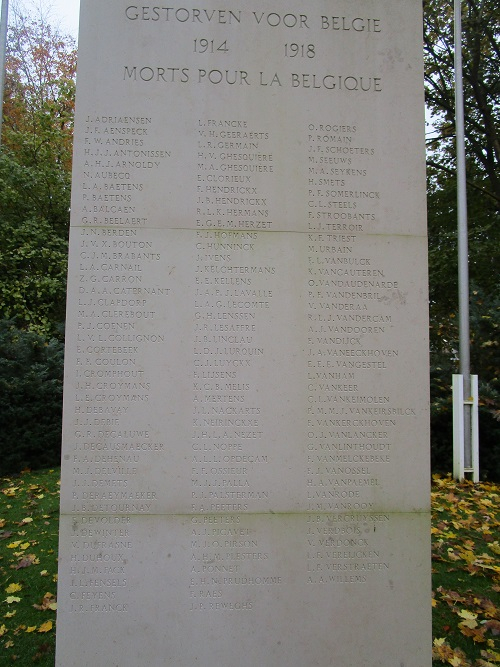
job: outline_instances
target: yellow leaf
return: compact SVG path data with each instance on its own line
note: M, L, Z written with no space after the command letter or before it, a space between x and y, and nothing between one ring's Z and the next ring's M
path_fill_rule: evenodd
M14 642L10 640L6 642L4 646L6 647L4 648L12 648L10 647L14 646Z
M36 629L36 625L34 626L30 626L26 629L26 633L31 633L35 631Z
M33 522L33 519L30 517L25 517L21 522L22 525L27 524Z
M41 576L46 576L48 575L48 571L46 570L42 570L40 573Z
M461 552L460 557L468 563L472 563L476 560L476 556L473 552L466 550L461 550Z
M464 609L459 611L458 615L467 620L477 619L477 614L475 614Z
M496 652L492 650L487 650L489 651L482 650L481 652L481 656L486 659L492 661L496 662L500 662L500 653Z
M4 494L5 495L9 497L15 496L15 492L20 489L18 488L20 487L10 487L12 488L4 489L2 491Z
M437 606L437 600L433 598L432 597L432 601L431 603L433 608Z
M3 528L6 524L6 520L0 518L0 528Z
M2 636L7 633L7 629L5 625L1 625L0 628L0 636Z
M6 593L11 594L19 591L22 590L22 586L20 584L14 583L12 583L5 589Z
M40 626L38 630L38 633L44 633L48 632L52 629L53 625L52 621L48 620L50 621L47 621Z
M21 544L21 540L15 542L13 542L7 545L7 548L11 549L16 548Z
M28 542L26 542L22 544L21 543L20 548L23 550L27 549L30 545L30 543Z
M12 596L10 596L6 598L6 600L7 604L11 604L15 602L16 603L20 602L21 598Z
M13 612L8 612L3 616L6 618L11 618L17 614L16 610L11 611Z
M500 555L500 544L496 541L488 545L490 550L492 550L495 554ZM1 523L0 526L1 528Z

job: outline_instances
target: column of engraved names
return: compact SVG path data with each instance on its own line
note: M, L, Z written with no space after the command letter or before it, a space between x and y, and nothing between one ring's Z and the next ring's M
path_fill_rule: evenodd
M255 528L247 526L239 512L251 512L267 506L272 492L260 482L260 471L272 462L265 444L262 404L257 400L256 377L266 358L263 328L274 297L272 282L277 267L264 265L261 259L262 239L256 229L269 229L272 223L267 197L262 197L263 181L258 175L270 173L272 154L259 152L269 135L249 129L247 120L199 120L196 226L195 315L193 379L192 490L192 512L211 514L200 518L201 526L194 526L192 534L192 566L190 580L190 610L220 609L251 610L255 605L254 587L264 582L260 565L270 558ZM280 578L265 576L267 582L279 583ZM265 154L265 164L260 163Z
M159 283L151 277L164 259L148 229L144 228L146 204L142 199L142 170L159 169L160 160L144 159L160 153L166 160L170 152L152 147L147 135L153 126L151 117L103 116L88 117L85 129L86 139L84 151L84 177L81 227L77 236L79 260L79 305L77 327L77 394L75 398L78 426L82 427L76 442L75 462L86 465L73 473L83 478L74 484L83 488L74 494L74 511L95 512L118 511L112 500L143 500L141 496L133 497L134 480L143 458L163 449L162 443L149 446L150 429L136 421L137 409L150 403L152 396L147 360L151 347L161 347L166 339L158 324L158 316L171 292L165 278ZM128 469L116 467L119 463L130 464L129 478L120 478ZM118 497L106 488L114 486L125 488ZM105 471L101 464L115 464ZM132 511L148 511L138 505Z
M275 273L275 267L256 264L260 239L257 232L205 231L196 233L195 318L193 380L193 458L192 481L193 511L246 511L253 508L251 501L269 498L269 490L258 488L259 467L269 463L269 453L264 448L265 439L262 426L263 406L257 402L257 389L254 379L257 369L265 363L266 350L263 333L267 311L271 310L274 294L269 277Z
M378 220L378 205L380 201L380 192L367 186L376 166L376 149L363 140L361 131L355 124L334 123L309 124L307 133L308 213L308 230L346 231L351 232L369 230L370 223Z
M364 583L372 573L389 568L382 550L374 546L374 534L363 525L372 520L367 513L362 524L359 511L373 512L373 488L378 486L381 467L390 464L394 420L363 418L358 406L385 404L389 400L387 396L366 395L365 382L368 372L384 372L397 350L379 348L386 328L391 326L392 317L382 303L385 296L398 287L397 282L385 280L385 273L363 249L362 237L379 218L380 192L369 187L375 149L363 143L358 128L351 124L326 124L308 125L308 228L315 231L308 234L308 267L307 286L308 317L307 350L308 413L307 497L309 511L346 513L342 517L351 517L348 524L319 515L307 531L307 567L309 583Z
M268 177L275 173L274 156L270 148L270 139L269 132L251 127L248 121L243 119L212 119L198 120L198 137L197 210L196 223L198 227L249 230L271 229L273 221L270 206L270 195L272 191L269 187Z
M87 117L84 128L83 191L80 211L82 224L111 226L116 227L144 227L148 222L142 197L145 190L145 184L152 174L160 170L163 165L171 156L171 152L167 148L152 145L154 137L153 117L97 115Z
M385 372L398 353L395 349L377 347L392 319L377 297L383 292L358 291L347 284L353 282L344 278L352 272L358 273L358 269L345 268L351 266L365 266L369 258L361 256L358 249L359 235L323 233L308 234L308 321L307 352L308 416L307 496L310 510L346 511L371 509L371 488L378 485L377 467L390 462L391 440L395 423L394 419L373 419L373 406L388 405L390 398L386 395L366 395L364 385L370 372ZM377 269L360 269L364 273L368 271L379 273ZM365 406L370 406L368 414L364 414Z
M354 512L326 513L317 514L312 513L306 518L305 526L307 549L306 561L307 583L311 585L337 584L352 584L361 585L368 582L370 577L383 575L390 570L389 555L384 548L391 515L384 513L362 513Z
M148 461L163 455L165 446L153 436L145 418L141 421L136 412L151 401L152 389L146 359L148 348L162 346L165 337L155 322L158 308L169 297L170 287L150 282L149 269L161 262L162 256L147 232L142 197L144 170L158 169L169 152L148 147L148 132L153 119L127 116L96 116L87 118L82 163L84 175L81 208L74 207L75 236L79 262L78 305L76 348L75 444L72 454L72 520L71 588L72 610L82 612L128 611L126 563L134 546L129 513L149 513L157 493L137 480Z

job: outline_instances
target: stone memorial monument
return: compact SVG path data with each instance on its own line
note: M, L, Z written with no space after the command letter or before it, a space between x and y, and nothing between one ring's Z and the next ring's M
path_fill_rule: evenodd
M431 663L429 512L427 310L423 75L420 0L339 0L162 4L132 4L132 0L82 0L70 242L62 480L57 667L429 667Z

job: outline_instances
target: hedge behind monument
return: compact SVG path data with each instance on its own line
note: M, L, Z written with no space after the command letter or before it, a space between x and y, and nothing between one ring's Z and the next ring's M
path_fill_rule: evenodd
M14 321L3 319L0 323L0 440L1 444L0 467L0 475L17 473L26 468L35 469L60 465L61 418L62 412L63 344L55 339L47 340L34 333L21 330L17 328Z

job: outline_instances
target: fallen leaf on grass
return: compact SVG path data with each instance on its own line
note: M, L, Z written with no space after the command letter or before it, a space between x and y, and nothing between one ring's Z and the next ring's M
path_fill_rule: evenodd
M10 596L6 598L7 605L8 604L17 603L21 601L21 598L13 596Z
M51 648L50 644L46 643L38 646L38 651L33 657L33 662L37 662L36 661L41 659L42 658L49 652Z
M495 541L496 542L491 543L488 545L489 547L495 554L500 555L500 545L499 543ZM1 528L1 524L0 526Z
M40 561L39 561L38 557L33 554L26 554L25 557L20 560L16 566L10 566L17 570L28 567L34 564L39 564Z
M468 625L466 621L462 623L459 623L458 627L459 627L461 632L464 636L472 638L474 642L482 643L487 641L484 636L485 628L477 628L476 626Z
M470 564L474 563L476 561L477 557L472 551L465 549L460 549L460 558Z
M495 662L500 662L500 653L490 650L482 650L481 652L481 656L487 660L491 660Z
M42 611L49 610L53 610L53 611L57 609L57 605L56 600L54 595L48 592L44 596L41 605L34 604L33 607L38 610Z
M11 488L2 489L1 492L8 497L13 497L19 489L19 487L9 487Z
M11 543L7 545L8 550L9 549L13 549L16 548L21 544L21 540L16 541L12 542Z
M491 617L489 618L500 620L500 610L497 608L495 606L491 600L487 598L481 598L476 602L484 612L486 616Z
M30 626L26 629L26 633L31 633L35 631L36 629L36 625L34 626Z
M49 620L42 624L38 629L38 633L45 633L50 631L51 629L52 631L53 624L51 620Z
M467 610L463 609L457 614L461 617L469 621L478 619L477 618L477 614L475 614Z
M0 628L0 637L7 633L7 627L5 625L1 625Z
M493 635L500 635L500 622L496 620L490 620L485 623L484 622L484 627L492 632Z
M9 594L17 592L22 590L22 585L21 585L17 583L11 583L5 590L5 592Z
M461 649L454 649L448 644L444 638L434 639L432 654L434 659L438 659L443 662L447 662L454 667L469 667L471 663L467 660L465 655Z

